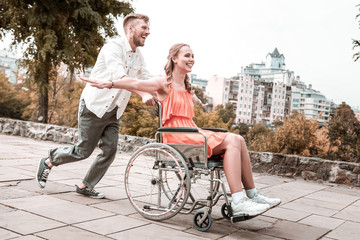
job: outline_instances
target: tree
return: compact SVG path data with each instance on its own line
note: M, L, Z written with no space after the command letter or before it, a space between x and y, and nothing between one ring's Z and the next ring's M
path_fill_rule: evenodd
M283 126L277 128L275 132L276 132L275 141L277 145L276 151L279 153L290 154L307 155L311 154L309 150L310 146L316 146L317 138L316 131L317 133L318 125L315 120L310 120L306 119L304 115L295 111L289 118L288 120L284 121Z
M117 33L114 23L115 18L129 13L133 11L130 3L113 0L105 0L101 1L93 0L83 1L79 0L75 1L53 0L24 0L22 1L0 1L0 41L5 34L10 32L13 37L12 45L25 44L27 48L24 54L24 60L28 67L28 79L32 82L36 83L39 94L39 111L38 115L43 117L43 122L48 122L49 80L51 70L55 68L62 62L70 66L70 71L73 76L73 69L94 64L97 55L100 48L104 42L104 36L113 36Z
M227 125L223 122L221 118L218 114L217 112L204 112L202 108L198 107L195 107L195 115L193 119L196 125L201 128L218 128L227 129Z
M360 58L360 40L357 40L353 39L353 49L358 49L359 51L353 55L354 61L358 61ZM356 16L355 19L359 19L359 27L360 25L360 4L356 6L359 7L359 12Z
M216 106L215 111L219 112L218 113L218 114L224 123L232 123L236 116L236 114L234 112L234 108L232 103L228 102L229 103L226 103L225 107L222 105L220 105Z
M356 119L355 115L350 106L343 102L336 110L333 118L328 123L329 127L329 131L328 136L330 141L331 147L335 147L336 151L332 148L329 149L329 154L339 159L346 161L353 161L360 162L360 122Z
M274 145L275 134L273 130L270 129L262 124L258 123L259 124L254 124L254 125L248 132L246 136L247 142L248 140L248 148L251 150L255 151L272 152L275 150Z
M30 104L29 99L25 98L22 98L26 91L22 89L21 86L16 85L14 86L10 83L3 73L0 73L0 117L5 117L18 119L22 119L22 114L26 106Z
M200 99L203 104L206 104L207 102L207 98L205 96L204 92L201 88L196 86L197 87L193 87L194 92L196 96Z
M121 120L120 127L121 125L120 133L124 134L143 137L154 138L156 131L158 128L158 122L157 111L154 110L154 107L143 104L142 99L138 96L133 94L131 97L126 109L122 117L121 116Z

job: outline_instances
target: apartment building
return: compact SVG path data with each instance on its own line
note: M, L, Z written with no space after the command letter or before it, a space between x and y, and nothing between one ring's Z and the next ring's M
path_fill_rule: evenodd
M9 80L12 84L16 84L17 82L18 65L16 56L7 50L5 49L1 50L0 51L0 72L4 73L5 75Z
M294 72L287 69L286 68L284 55L279 53L276 47L273 52L267 54L265 62L259 63L253 63L241 68L241 72L236 76L229 78L223 78L215 76L209 80L206 89L206 94L213 97L214 106L221 104L225 105L228 102L233 103L236 116L235 122L240 123L252 124L257 123L271 124L277 120L282 121L294 111L303 112L307 119L315 119L321 124L329 120L331 108L331 101L327 100L324 95L301 82L299 77L295 77Z

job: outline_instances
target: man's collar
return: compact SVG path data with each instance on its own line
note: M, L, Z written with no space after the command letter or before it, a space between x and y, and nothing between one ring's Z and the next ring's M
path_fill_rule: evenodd
M131 52L132 53L136 53L137 52L137 48L135 51L133 51L129 42L126 36L125 37L125 49L127 53Z

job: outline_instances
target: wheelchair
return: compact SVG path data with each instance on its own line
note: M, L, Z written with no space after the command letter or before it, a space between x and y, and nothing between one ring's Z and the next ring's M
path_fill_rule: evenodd
M126 167L124 180L126 193L129 200L132 205L138 213L147 219L159 221L168 219L179 213L185 214L189 214L196 210L196 212L193 217L193 224L196 229L203 232L209 230L212 224L211 212L213 207L218 203L219 199L223 197L225 201L221 208L221 213L224 218L231 221L232 223L247 220L253 217L245 214L233 216L229 198L231 194L227 193L224 181L220 178L224 176L222 156L212 156L207 159L207 142L206 135L196 128L170 128L162 127L161 118L161 104L156 100L158 107L159 127L155 135L156 143L150 143L143 146L133 153ZM161 143L161 133L202 134L204 138L204 145L170 144ZM207 128L207 130L227 132L223 129L211 129Z

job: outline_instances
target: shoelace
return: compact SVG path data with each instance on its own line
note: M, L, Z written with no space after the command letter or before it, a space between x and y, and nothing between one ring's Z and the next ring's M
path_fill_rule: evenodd
M50 169L45 168L41 176L44 181L46 181L50 172Z
M85 190L86 191L90 193L92 193L96 195L98 193L94 190L96 189L88 190L90 189L86 187Z

